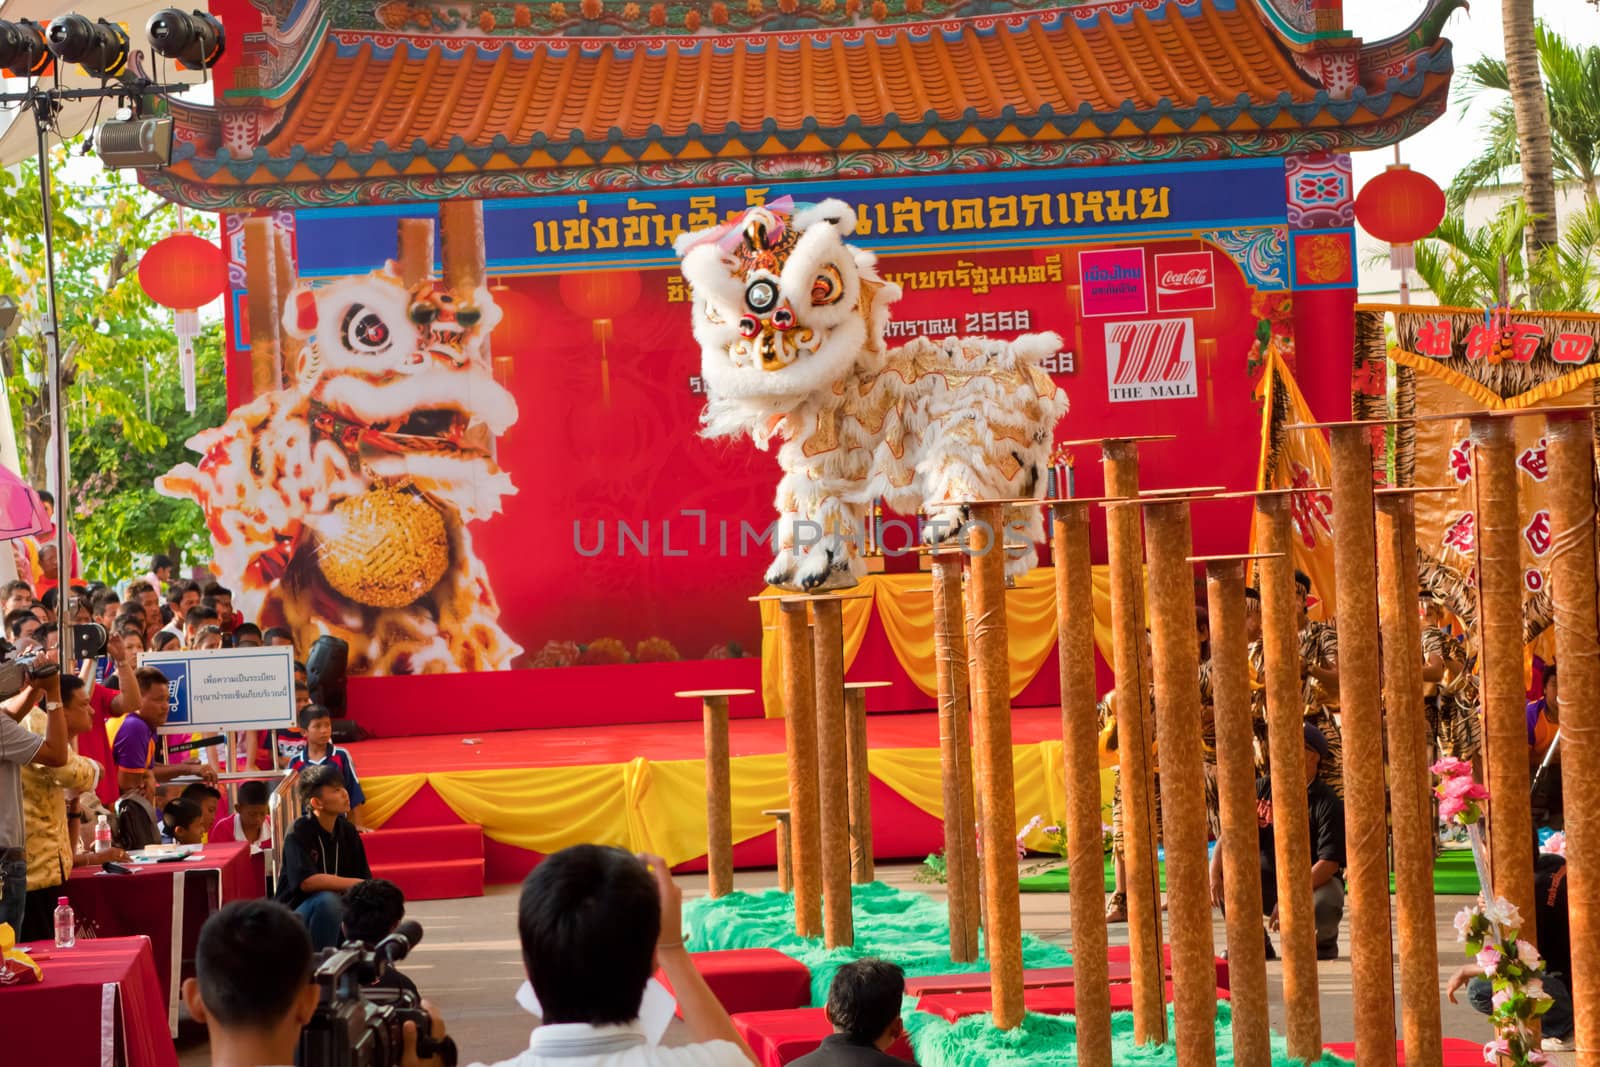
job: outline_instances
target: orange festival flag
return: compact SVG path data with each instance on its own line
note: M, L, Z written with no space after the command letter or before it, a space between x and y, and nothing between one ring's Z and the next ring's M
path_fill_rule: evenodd
M1297 493L1291 499L1294 564L1312 580L1312 591L1307 613L1314 619L1331 619L1334 615L1333 518L1331 492L1331 458L1328 442L1322 431L1287 431L1288 426L1316 421L1312 412L1275 345L1270 347L1255 394L1263 409L1260 460L1257 479L1257 489L1321 487L1322 491ZM1261 551L1256 531L1252 529L1252 551Z

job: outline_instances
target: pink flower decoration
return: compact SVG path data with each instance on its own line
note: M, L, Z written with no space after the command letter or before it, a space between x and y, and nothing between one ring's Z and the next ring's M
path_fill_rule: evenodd
M1452 777L1471 773L1471 763L1447 756L1435 763L1430 769L1434 775Z
M1459 940L1465 940L1473 921L1477 914L1476 910L1471 907L1464 907L1457 914L1454 920L1454 924Z
M1476 956L1476 962L1484 971L1486 977L1494 977L1503 957L1499 950L1491 945L1482 949ZM1499 1003L1499 994L1496 993L1496 1003Z
M1528 968L1536 967L1542 962L1542 958L1536 947L1527 941L1519 939L1516 943L1517 957L1518 961Z
M1564 856L1565 842L1564 832L1558 832L1551 835L1543 845L1541 851L1547 854Z
M1438 808L1438 816L1441 821L1450 822L1466 810L1466 803L1458 797L1445 797L1440 800Z
M1460 799L1466 801L1486 800L1489 795L1487 789L1469 777L1463 776L1457 776L1449 779L1441 785L1440 792L1443 797Z
M1504 1039L1498 1039L1485 1044L1483 1048L1483 1056L1486 1063L1496 1064L1501 1056L1509 1056L1509 1042Z

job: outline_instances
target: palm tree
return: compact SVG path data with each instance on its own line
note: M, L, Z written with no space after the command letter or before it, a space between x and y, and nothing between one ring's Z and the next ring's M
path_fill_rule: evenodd
M1500 282L1503 267L1509 306L1538 310L1600 310L1600 204L1591 203L1568 221L1560 242L1530 257L1524 253L1523 235L1528 226L1528 213L1521 200L1511 200L1486 226L1468 227L1459 209L1448 213L1432 237L1417 243L1415 250L1416 272L1441 305L1461 307L1487 307L1501 303Z
M1536 44L1547 97L1555 181L1582 185L1587 203L1600 203L1600 46L1576 46L1541 22L1536 28ZM1478 189L1500 184L1504 173L1517 165L1519 157L1517 123L1509 93L1510 86L1505 61L1484 57L1465 68L1462 86L1463 112L1486 94L1505 95L1496 102L1487 122L1487 148L1457 175L1448 191L1451 204L1460 205Z
M1523 193L1528 211L1527 236L1531 254L1538 254L1556 244L1559 234L1557 222L1550 117L1538 61L1533 0L1502 0L1502 24L1506 55L1506 69L1516 125Z

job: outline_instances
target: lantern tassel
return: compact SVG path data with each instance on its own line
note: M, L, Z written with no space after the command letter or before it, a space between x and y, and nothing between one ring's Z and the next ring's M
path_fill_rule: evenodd
M194 342L200 331L198 311L194 309L175 309L173 313L175 333L178 341L179 364L186 411L191 414L195 412L197 407L197 362Z
M1390 268L1399 271L1414 270L1416 265L1414 243L1396 243L1390 246Z

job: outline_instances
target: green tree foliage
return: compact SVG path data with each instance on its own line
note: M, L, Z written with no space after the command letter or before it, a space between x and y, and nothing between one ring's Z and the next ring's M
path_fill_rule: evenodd
M1488 224L1478 227L1467 226L1459 209L1448 213L1432 237L1416 244L1416 271L1441 305L1464 307L1485 307L1500 303L1500 273L1503 263L1509 306L1539 310L1600 310L1600 204L1588 203L1582 212L1565 220L1558 244L1529 259L1524 250L1523 236L1528 215L1520 199L1508 202Z
M178 210L139 187L133 177L86 162L66 163L67 149L58 149L52 161L58 313L71 453L72 525L90 577L128 577L136 558L172 548L198 550L203 543L203 520L198 507L158 497L152 479L183 458L182 442L197 429L219 423L224 413L220 328L212 328L200 338L200 409L192 417L184 412L171 314L151 301L137 282L136 268L143 251L178 227ZM0 291L19 303L16 334L0 346L0 357L24 475L37 484L45 483L50 436L50 396L45 384L45 268L36 162L0 173ZM190 228L208 238L215 230L210 217L189 215Z
M1600 46L1576 46L1541 22L1536 29L1536 46L1546 94L1551 133L1554 178L1558 183L1579 183L1590 206L1600 202ZM1501 184L1507 173L1519 164L1518 133L1510 95L1511 85L1504 60L1486 56L1469 65L1458 78L1464 112L1480 99L1493 98L1494 104L1483 130L1485 149L1455 177L1448 191L1451 205L1460 205L1474 192Z

